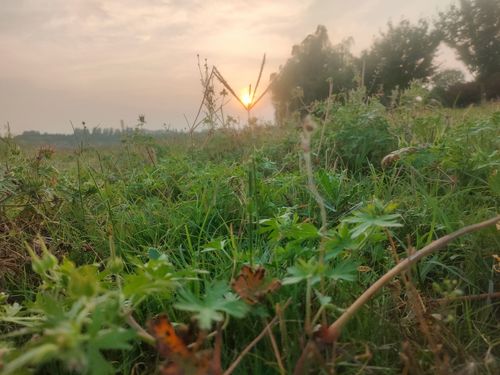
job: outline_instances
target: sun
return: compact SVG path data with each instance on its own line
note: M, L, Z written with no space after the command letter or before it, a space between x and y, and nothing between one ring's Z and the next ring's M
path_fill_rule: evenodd
M245 91L245 92L242 93L241 98L242 103L248 108L252 102L252 99L249 93Z

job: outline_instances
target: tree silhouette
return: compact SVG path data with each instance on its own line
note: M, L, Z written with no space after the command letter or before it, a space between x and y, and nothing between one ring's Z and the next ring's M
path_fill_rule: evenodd
M395 26L389 22L387 31L379 36L369 50L364 52L361 59L361 63L364 67L364 81L370 94L382 91L387 97L395 88L406 89L412 81L417 79L426 80L435 72L433 61L440 39L438 32L430 30L428 23L424 20L420 20L416 25L412 25L408 20L403 20Z
M476 77L479 82L484 82L490 79L495 74L500 72L500 0L460 0L460 6L452 5L448 11L440 13L439 18L436 24L443 34L444 40L448 45L456 50L461 60Z
M354 87L355 67L353 62L354 58L350 51L351 39L347 40L337 45L332 45L329 39L327 30L325 26L319 25L314 34L310 34L298 45L293 46L291 56L284 65L280 67L279 72L270 76L273 82L271 87L273 103L275 107L277 120L281 122L288 115L297 110L304 111L304 107L317 100L325 99L329 93L328 79L332 79L335 93L347 90Z

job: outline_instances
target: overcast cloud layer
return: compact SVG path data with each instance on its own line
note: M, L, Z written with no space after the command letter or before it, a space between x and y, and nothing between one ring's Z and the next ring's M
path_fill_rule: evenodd
M51 132L71 132L70 120L77 124L86 121L89 126L118 127L120 119L132 126L139 113L145 113L149 128L161 128L163 122L179 129L185 126L183 115L193 118L200 100L200 85L195 55L208 58L209 64L215 64L233 86L240 90L255 80L262 55L265 51L268 58L264 75L265 81L288 58L292 45L298 43L319 24L327 26L333 44L351 35L355 40L354 53L369 47L372 40L391 18L395 23L403 17L414 20L435 15L438 9L445 9L451 1L445 0L402 1L398 0L360 0L349 2L342 0L253 0L212 1L186 0L0 0L0 126L9 122L14 134L30 129ZM253 111L261 118L273 119L272 108L268 98ZM439 60L446 66L456 66L451 51L443 51ZM234 103L230 103L228 111L245 119Z

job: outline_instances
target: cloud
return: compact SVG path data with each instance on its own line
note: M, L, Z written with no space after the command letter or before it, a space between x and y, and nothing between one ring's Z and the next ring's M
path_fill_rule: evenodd
M184 126L183 113L190 114L196 110L200 96L200 88L195 55L208 58L210 64L216 64L237 90L246 86L255 79L263 52L267 52L266 78L287 60L292 46L316 29L317 24L326 24L334 43L352 34L357 42L355 48L359 50L368 46L373 35L391 18L404 14L416 17L423 12L430 15L442 0L421 0L417 2L404 2L393 0L360 0L355 3L325 0L256 0L252 1L176 0L18 0L3 2L0 11L0 49L4 53L0 62L0 124L9 120L16 132L31 128L68 132L68 119L73 112L76 119L85 115L88 123L105 121L114 126L132 110L147 113L153 127L167 121L178 127ZM272 116L268 99L259 110L267 116Z

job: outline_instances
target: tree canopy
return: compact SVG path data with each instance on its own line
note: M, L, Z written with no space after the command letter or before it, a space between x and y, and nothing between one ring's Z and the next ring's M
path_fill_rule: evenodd
M414 80L433 82L435 95L445 104L451 105L477 103L484 99L493 99L500 96L500 0L460 0L458 5L453 5L446 11L440 13L432 29L428 21L422 19L415 23L403 20L396 24L389 22L386 30L380 33L369 49L364 51L358 59L351 52L352 38L335 45L330 42L326 26L319 25L314 33L307 36L300 44L293 46L291 56L284 65L279 68L279 72L272 75L272 98L278 122L295 111L306 112L313 102L327 98L329 93L329 79L333 84L333 93L348 92L359 84L365 85L368 95L381 95L385 98L389 97L395 89L406 90ZM460 59L475 76L474 82L466 82L463 74L456 70L448 70L438 74L434 60L438 47L443 41L456 50Z
M412 81L418 79L426 80L435 72L433 60L440 41L439 34L435 31L430 30L429 25L425 20L420 20L416 25L412 25L408 20L402 20L397 26L389 22L387 31L382 33L375 41L370 50L364 52L361 58L361 62L364 66L364 81L369 93L382 92L387 95L396 88L403 89L407 88Z
M460 0L460 6L452 5L448 11L440 13L436 26L442 31L445 42L451 47L456 50L461 60L476 77L481 82L487 80L496 73L500 73L500 0Z
M293 46L291 56L284 65L280 67L279 72L272 75L272 99L275 106L277 119L283 119L287 114L297 110L303 109L304 104L309 104L316 100L327 98L329 91L328 79L332 79L335 93L354 88L355 67L354 58L350 51L351 40L347 40L337 45L332 45L329 39L327 30L325 26L319 25L314 34L310 34L298 45Z

